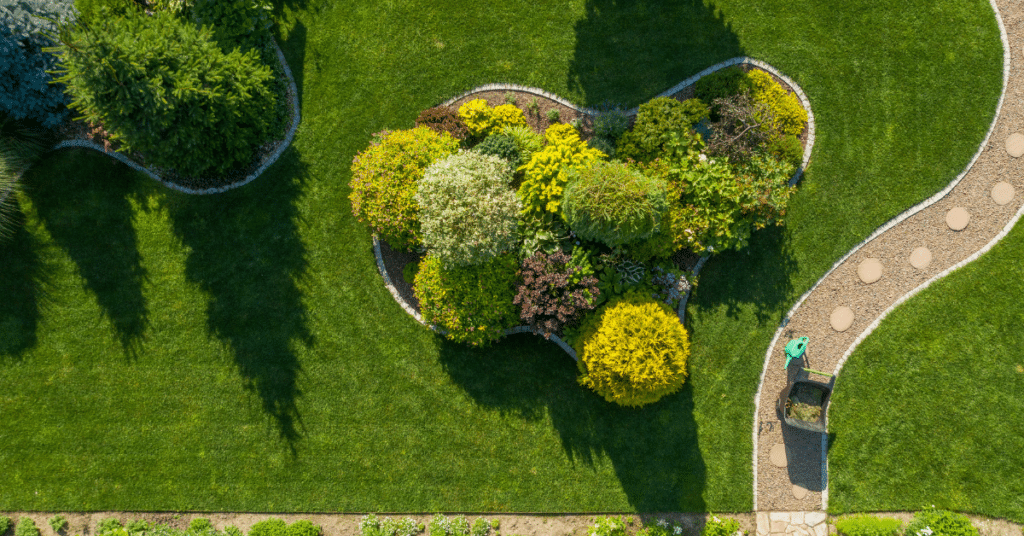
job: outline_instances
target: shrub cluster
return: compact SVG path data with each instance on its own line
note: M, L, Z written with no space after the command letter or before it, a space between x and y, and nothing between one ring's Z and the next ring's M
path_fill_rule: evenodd
M268 140L276 125L277 96L271 88L274 77L270 68L262 65L254 51L224 53L211 39L211 30L184 23L169 12L157 12L150 16L132 8L123 16L99 16L90 21L60 28L63 75L60 79L74 99L71 105L90 122L103 125L113 139L122 142L126 149L140 151L150 165L172 169L189 176L220 174L238 165L251 162L257 148Z
M474 346L485 346L501 337L504 330L515 325L518 317L513 300L515 294L519 263L516 255L502 255L482 264L449 269L444 268L437 256L428 254L422 262L414 283L414 293L419 302L421 315L426 322L436 325L445 330L447 338L456 342L464 342Z
M869 515L859 515L857 516L849 517L839 520L835 525L840 536L899 536L902 528L902 523L899 519L878 517Z
M708 117L709 113L707 106L698 99L690 99L683 102L667 97L658 97L640 106L633 129L623 134L618 141L616 156L621 159L631 159L642 162L648 162L660 156L663 151L663 144L666 133L673 131L689 131L696 123Z
M563 192L572 171L588 168L604 156L601 152L591 148L581 139L575 129L571 125L557 124L549 127L545 134L545 147L533 154L529 162L522 168L525 173L525 178L517 193L523 202L524 211L535 214L546 212L560 215Z
M438 107L429 108L421 112L416 120L416 125L426 127L441 133L446 132L454 138L458 140L463 140L468 136L469 131L466 125L463 121L451 108L444 106L436 106Z
M420 208L419 218L423 245L447 268L483 263L498 255L515 248L518 240L517 221L522 205L510 187L511 177L507 163L497 157L470 151L451 155L432 163L418 182L415 200Z
M526 126L525 117L521 109L511 104L504 104L491 108L484 99L473 99L460 106L458 114L468 128L471 136L484 137L493 133L499 133L504 128L512 126Z
M410 249L420 243L419 211L415 200L416 184L430 163L457 152L459 142L446 133L440 134L424 126L412 129L384 133L380 142L357 154L353 160L350 199L353 205L353 213L358 220L369 224L374 232L393 247Z
M548 337L553 333L560 332L563 326L574 323L587 311L595 309L600 292L597 287L597 280L582 248L575 248L572 258L561 250L549 255L539 251L524 260L520 272L520 282L513 303L520 307L520 317L524 322Z
M584 320L573 343L584 373L579 380L580 384L590 388L610 402L625 406L637 407L652 403L680 389L687 376L686 362L689 355L688 335L675 314L666 306L638 293L632 292L612 300L603 308Z
M57 23L73 20L77 14L72 0L11 0L0 5L0 111L17 120L31 120L50 128L56 127L68 117L67 100L62 84L53 84L54 77L48 72L57 69L58 58L47 49L55 45L50 36L57 31Z
M904 536L978 536L979 532L965 515L943 510L930 509L917 512L906 528Z
M600 242L610 247L633 243L648 238L657 230L663 213L668 207L666 196L667 183L663 180L649 177L626 165L619 163L597 162L593 166L574 172L565 189L562 204L562 213L569 226L582 239Z

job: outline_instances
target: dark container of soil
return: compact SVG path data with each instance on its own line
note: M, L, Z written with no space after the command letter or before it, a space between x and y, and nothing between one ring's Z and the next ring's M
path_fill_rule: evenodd
M793 427L813 432L826 433L826 425L825 418L827 406L830 399L834 378L830 377L828 383L812 379L804 368L780 393L777 405L777 411L781 420Z

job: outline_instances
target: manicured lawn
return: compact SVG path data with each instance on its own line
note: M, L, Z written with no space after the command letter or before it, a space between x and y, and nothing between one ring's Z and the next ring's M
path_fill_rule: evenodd
M910 510L930 503L942 508L1006 517L1017 522L1024 522L1024 480L1024 353L1024 304L1020 301L1024 293L1024 229L1019 225L984 257L938 282L895 311L855 351L839 376L830 412L830 429L835 433L830 454L830 509L839 512L867 510Z
M134 510L425 511L747 510L751 507L750 438L753 398L765 349L783 313L836 259L882 222L942 187L969 161L991 120L1001 83L1001 48L992 11L985 0L915 0L896 5L881 0L719 1L711 8L698 1L388 1L309 2L294 0L276 10L282 44L300 86L304 118L293 148L259 181L229 194L198 198L175 194L96 153L69 150L53 155L25 176L25 225L0 252L0 415L0 467L6 468L0 510ZM788 228L758 232L750 248L709 261L688 312L694 350L689 388L641 411L616 408L575 384L575 365L554 346L534 337L515 336L488 350L470 350L442 342L407 316L384 289L374 265L367 228L352 219L347 186L351 159L378 129L409 127L419 110L479 84L506 81L541 87L580 103L636 105L709 65L743 53L767 61L795 79L811 97L819 128L813 163L791 207Z

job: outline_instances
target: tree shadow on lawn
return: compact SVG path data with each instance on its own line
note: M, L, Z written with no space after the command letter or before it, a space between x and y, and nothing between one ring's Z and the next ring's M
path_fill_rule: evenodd
M6 208L11 211L12 228L0 236L0 302L0 355L19 357L37 344L37 329L41 316L41 302L50 283L49 274L40 258L38 241L24 226L24 218L16 199Z
M740 251L727 251L712 257L702 269L699 281L690 304L709 308L721 303L727 307L726 314L731 318L738 318L745 306L753 304L753 313L759 323L778 321L793 303L793 288L791 274L797 271L798 265L788 244L785 228L773 226L753 233L748 245Z
M186 278L195 282L208 294L207 319L209 332L230 345L240 374L248 388L259 397L264 412L274 420L280 437L285 440L294 456L301 435L301 419L295 402L302 394L297 380L302 370L294 346L313 343L305 307L296 281L307 269L306 249L299 236L297 226L299 215L296 205L307 171L296 150L291 146L266 173L250 184L225 193L205 196L168 195L167 202L175 233L190 251L186 264Z
M473 349L438 338L440 361L448 375L482 406L535 422L549 415L570 461L592 467L598 458L605 457L611 461L630 504L640 512L705 511L703 495L707 470L699 449L692 391L688 384L679 392L642 408L624 408L609 402L577 383L578 370L574 361L552 343L534 335L521 334L509 337L486 349Z
M736 35L720 14L715 13L714 5L706 6L702 0L588 0L585 7L586 17L575 23L576 45L568 76L568 88L583 95L585 104L591 106L612 103L633 106L651 98L711 65L745 53Z
M281 27L276 27L277 36L275 36L284 54L296 85L300 116L303 108L303 92L307 34L306 26L300 21L288 29L286 37L281 35L282 31Z
M119 162L114 162L107 156L83 149L57 151L23 175L24 188L51 237L74 261L87 289L95 295L101 309L111 322L124 349L132 356L137 352L148 323L147 303L141 287L147 275L142 265L133 219L134 210L129 198L136 190L136 174Z

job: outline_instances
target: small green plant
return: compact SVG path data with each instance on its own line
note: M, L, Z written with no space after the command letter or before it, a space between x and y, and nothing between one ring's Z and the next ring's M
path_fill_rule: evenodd
M537 98L534 96L528 104L528 110L534 115L539 115L539 103Z
M905 536L979 536L979 530L973 526L968 518L961 514L943 510L933 509L919 511L907 526L904 532Z
M713 514L710 515L701 531L701 536L733 536L740 531L740 526L737 520L730 518L720 518Z
M474 521L471 527L470 534L472 536L486 536L489 534L491 526L487 521L482 518L478 517Z
M40 536L40 532L34 521L30 518L22 515L17 524L15 530L15 536Z
M601 112L594 117L594 135L598 137L607 139L613 142L618 139L628 130L629 124L629 117L622 111L618 109Z
M103 534L119 530L124 528L124 526L117 518L105 518L100 520L97 526L97 534Z
M128 521L125 525L125 530L130 534L136 534L144 532L150 529L150 523L145 520L139 519ZM214 530L211 525L209 530L212 531Z
M194 518L190 521L188 531L195 534L204 534L215 530L212 524L208 518L197 517L199 518Z
M436 514L429 523L428 536L468 536L470 533L470 525L467 519L462 514L451 518L448 518L441 514Z
M424 526L407 517L403 519L396 520L389 517L382 519L373 514L369 514L360 519L359 528L361 536L413 536L424 531Z
M276 518L271 518L256 523L251 527L248 533L248 536L289 536L287 530L287 525L283 520Z
M13 523L12 519L7 516L0 516L0 535L6 534L8 530L12 527Z
M321 527L308 520L298 520L288 526L286 536L320 536L322 531Z
M878 517L870 515L859 515L842 519L835 523L836 528L840 536L898 536L902 528L902 523L899 519Z
M67 529L69 525L68 520L61 514L56 514L49 519L48 522L54 532L59 533Z
M515 105L517 104L517 98L514 92L506 92L504 95L504 101L506 104Z
M601 516L597 516L594 523L587 531L587 536L626 536L626 521L623 517Z
M412 261L404 265L402 271L403 280L407 283L412 284L419 267L419 261Z
M228 536L244 536L243 531L238 527L234 525L229 525L224 528L224 533Z
M491 520L491 528L496 531L499 530L500 526L500 520L496 519L492 519L494 520Z
M560 118L560 114L558 109L553 108L546 111L546 117L549 123L555 123L559 122Z

